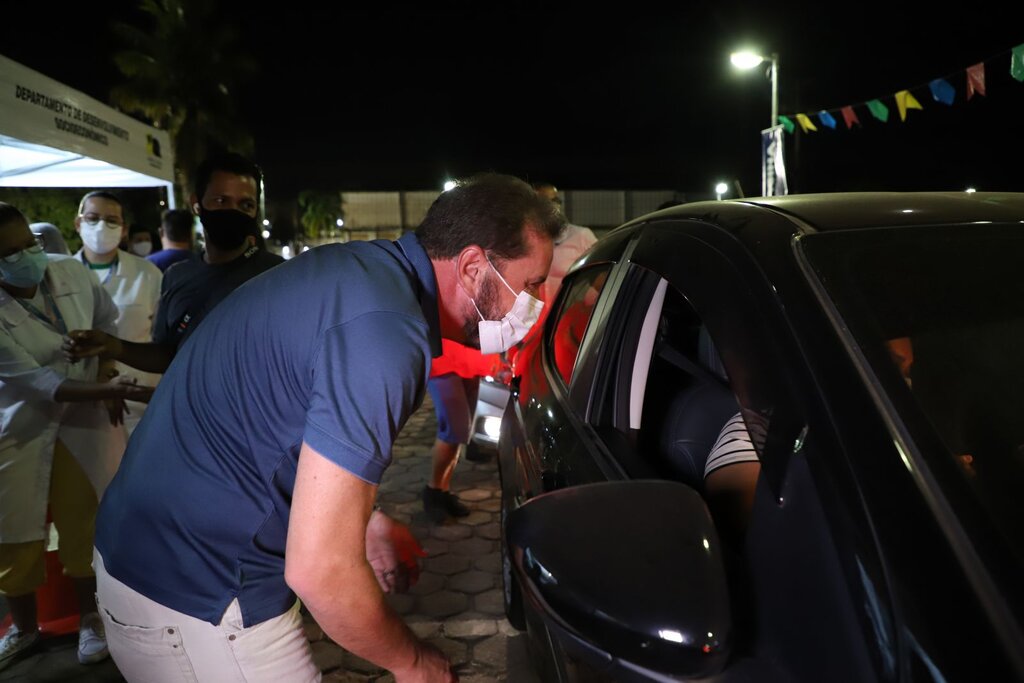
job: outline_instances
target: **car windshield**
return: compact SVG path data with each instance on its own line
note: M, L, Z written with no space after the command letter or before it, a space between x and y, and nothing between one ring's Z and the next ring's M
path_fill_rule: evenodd
M845 231L808 235L800 239L802 251L834 305L842 326L849 330L887 404L907 428L941 487L970 491L966 498L980 507L1019 558L1024 556L1024 339L1024 225L981 224Z

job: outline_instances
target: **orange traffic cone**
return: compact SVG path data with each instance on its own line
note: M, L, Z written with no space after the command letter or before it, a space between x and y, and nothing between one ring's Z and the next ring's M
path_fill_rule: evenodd
M36 591L37 617L41 633L44 637L63 635L75 632L79 629L80 612L78 600L73 581L65 575L57 551L53 550L45 552L45 583ZM12 622L9 614L0 621L0 637L7 632ZM52 521L48 510L47 525Z
M36 591L37 603L37 616L41 632L44 637L62 635L75 632L79 629L80 612L78 600L73 581L63 573L63 568L56 551L49 551L45 556L46 582Z

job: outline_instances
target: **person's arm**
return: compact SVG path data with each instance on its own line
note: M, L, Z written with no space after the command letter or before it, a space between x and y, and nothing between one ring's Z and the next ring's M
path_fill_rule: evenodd
M115 381L111 382L90 382L78 380L66 379L58 385L52 397L56 402L83 402L112 399L118 399L140 401L144 402L148 400L153 391L152 387L143 386Z
M285 579L329 637L347 650L392 672L397 683L411 682L456 681L446 656L435 648L419 640L387 604L366 554L367 525L370 519L376 488L328 460L303 441L300 453L287 536Z
M85 358L98 357L116 360L142 371L156 373L162 373L166 371L174 357L176 349L170 344L129 342L99 330L74 330L69 332L63 343L62 349L67 359L73 362Z

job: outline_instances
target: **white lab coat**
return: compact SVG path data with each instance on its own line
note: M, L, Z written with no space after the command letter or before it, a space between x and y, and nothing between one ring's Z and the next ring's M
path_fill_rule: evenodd
M118 310L116 325L116 336L123 340L140 343L152 342L152 326L160 297L163 274L156 265L144 258L119 249L116 264L103 283L103 287L110 296ZM162 375L143 372L118 362L116 368L121 376L135 377L140 385L155 386ZM131 427L137 422L145 408L145 404L128 402L130 413L126 420ZM85 264L81 248L74 256Z
M61 351L62 336L60 331L29 313L18 301L0 288L0 543L28 542L45 538L45 520L55 441L60 438L85 471L100 497L118 467L126 442L124 427L113 427L102 402L60 403L53 400L53 393L65 379L95 381L98 361L91 359L72 364L65 360ZM56 305L69 329L98 329L114 334L117 310L109 296L84 266L67 256L49 255L46 278Z

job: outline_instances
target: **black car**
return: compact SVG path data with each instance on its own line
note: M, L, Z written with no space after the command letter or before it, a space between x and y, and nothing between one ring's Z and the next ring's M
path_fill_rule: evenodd
M692 203L644 216L608 233L571 270L543 326L520 350L499 444L503 505L502 555L507 617L514 626L526 628L544 681L608 680L809 681L1024 681L1024 193L847 193ZM742 434L746 459L707 474L707 460L719 457L727 424ZM711 475L744 472L723 489Z

